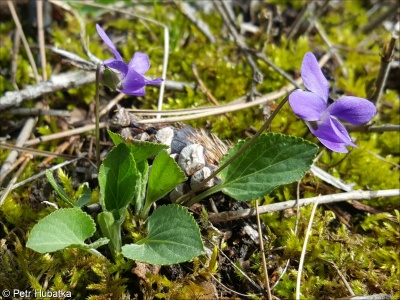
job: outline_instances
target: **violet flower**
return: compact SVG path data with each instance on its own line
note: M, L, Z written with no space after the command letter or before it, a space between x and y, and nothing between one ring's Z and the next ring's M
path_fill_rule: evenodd
M106 59L103 63L104 67L100 71L102 82L109 87L127 95L140 96L145 95L145 86L148 85L160 84L163 80L162 78L158 78L151 80L144 77L144 74L150 67L149 57L145 54L140 52L136 52L129 63L128 65L123 61L122 57L111 40L100 26L96 24L97 32L113 53L115 58Z
M289 95L289 102L295 114L304 121L311 131L320 141L325 146L329 149L336 152L347 153L346 146L358 147L352 141L345 127L340 123L339 118L351 124L357 125L365 123L374 117L376 113L376 109L373 103L366 99L350 96L343 97L328 106L329 85L321 70L315 57L310 51L304 56L301 68L301 76L307 91L297 90Z

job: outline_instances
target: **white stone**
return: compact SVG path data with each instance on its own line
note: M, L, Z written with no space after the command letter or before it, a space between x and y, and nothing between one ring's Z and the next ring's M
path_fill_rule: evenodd
M182 150L179 156L178 163L178 164L187 176L191 176L196 172L201 169L205 166L204 149L204 147L198 144L191 144L182 149Z

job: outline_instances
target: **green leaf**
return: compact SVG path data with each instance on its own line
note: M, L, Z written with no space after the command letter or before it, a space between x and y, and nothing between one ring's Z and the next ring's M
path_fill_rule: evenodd
M120 89L122 88L121 83L121 81L118 73L112 69L107 67L108 66L104 66L103 75L103 76L102 80L104 85L115 91L115 90Z
M120 211L128 206L128 205L132 200L135 194L136 188L136 182L138 179L138 175L135 161L127 146L123 142L114 147L106 157L100 167L99 176L98 174L100 190L102 197L102 203L104 211L113 211L115 219L121 219Z
M93 243L86 245L92 249L97 249L97 248L107 244L109 243L109 239L105 237L101 238L100 238Z
M33 228L30 234L26 247L30 248L40 253L52 252L60 250L73 245L80 245L85 246L84 241L95 233L95 224L92 218L86 213L77 208L69 208L67 209L60 209L48 215L37 223Z
M147 210L151 204L161 198L186 179L185 175L174 159L170 157L168 153L164 150L158 154L154 160L150 171L146 199L146 203L143 211L147 214Z
M149 165L147 161L148 160L144 160L138 163L137 162L137 167L139 176L139 180L136 182L138 183L136 187L137 191L134 198L133 202L135 210L137 216L142 209L145 202L146 189L149 175Z
M79 199L77 200L76 205L79 207L81 207L85 205L91 201L91 190L89 186L88 187L88 183L84 183L82 189L83 187L83 192Z
M192 215L186 209L181 206L173 204L174 205L162 206L158 207L149 218L147 226L148 234L144 239L140 240L135 244L126 245L122 247L122 254L126 257L130 259L157 265L166 265L184 262L204 253L204 250L199 228Z
M319 147L300 138L279 134L267 133L259 136L253 144L240 156L235 160L226 168L220 172L218 176L223 182L215 188L239 201L247 201L266 196L278 186L296 181L301 178L310 167ZM221 161L221 165L243 147L247 140L244 140L235 145Z
M124 138L120 135L109 130L107 130L108 133L113 142L116 146L121 143L126 143Z
M69 197L65 191L62 186L57 183L53 175L52 171L48 170L46 172L46 176L52 186L57 193L60 197L63 200L67 203L72 207L75 207L75 205L71 199Z
M115 255L115 253L120 252L121 244L121 222L116 221L113 216L114 215L110 212L104 211L100 213L99 212L97 219L99 225L101 230L102 234L110 240L109 247L111 251L112 254Z
M109 134L115 145L117 145L121 143L125 143L129 148L137 163L143 160L145 160L158 154L161 150L169 148L167 145L135 140L130 140L126 141L121 135L108 131Z

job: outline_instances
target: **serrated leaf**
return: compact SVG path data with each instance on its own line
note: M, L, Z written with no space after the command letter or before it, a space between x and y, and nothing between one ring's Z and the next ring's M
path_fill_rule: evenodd
M144 209L144 211L154 202L161 198L186 179L185 175L181 169L175 161L170 157L168 153L164 150L158 154L154 160L150 171L146 199L146 203Z
M75 205L71 199L69 197L65 191L62 186L57 183L53 175L52 171L48 170L47 170L45 174L50 183L61 199L65 201L69 206L74 207Z
M117 145L121 143L125 143L129 148L131 152L134 157L136 162L140 162L156 155L161 151L169 147L166 145L136 140L125 140L121 135L108 131L109 134L115 145Z
M26 247L30 248L40 253L44 253L57 251L73 245L80 245L85 246L84 241L95 233L95 224L92 218L88 214L77 208L69 208L67 209L60 209L48 215L37 223L32 229Z
M168 265L188 261L199 255L203 254L204 250L199 228L192 215L184 207L173 204L174 205L162 206L158 207L149 218L147 226L148 231L148 235L143 239L134 244L126 245L122 247L122 254L126 257L130 259L157 265Z
M99 175L98 176L100 189L102 197L102 203L104 211L114 211L116 219L120 219L120 210L126 208L127 206L132 200L134 196L136 188L136 181L138 180L138 176L135 161L127 146L123 142L114 147L106 157L100 167Z
M120 135L109 130L107 130L108 133L113 142L116 146L121 143L126 143L124 138Z
M316 145L299 138L279 134L270 133L260 135L252 145L226 168L217 175L223 182L215 188L239 201L247 201L266 196L278 186L290 183L300 179L310 167L318 149ZM247 139L236 144L221 161L221 165L244 146Z

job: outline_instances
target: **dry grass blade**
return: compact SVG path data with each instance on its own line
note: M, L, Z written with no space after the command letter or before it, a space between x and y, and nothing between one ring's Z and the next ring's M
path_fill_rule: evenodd
M303 246L299 263L298 273L297 276L296 291L296 295L295 299L300 299L300 291L301 277L304 261L308 240L311 230L313 221L318 205L319 197L317 197L312 210L308 226L305 237Z
M222 250L218 248L220 254L221 254L230 262L232 266L246 278L250 283L266 297L268 297L268 296L265 290L255 282L244 272L232 262L229 258Z
M262 232L261 227L261 223L259 214L258 209L258 200L255 201L256 215L258 232L259 240L260 252L262 260L262 265L264 272L264 277L268 298L270 300L272 300L272 298L270 286L269 282L268 271L265 256L264 245Z
M31 51L27 40L23 30L14 6L13 1L7 1L7 3L14 21L18 31L19 35L20 35L24 45L24 47L27 53L29 61L31 65L35 78L37 82L40 82L40 77L38 73L37 67Z
M20 182L16 183L15 182L14 178L17 178L17 176L14 177L12 181L10 181L10 182L5 190L0 192L1 197L0 200L0 206L1 206L7 195L10 192L14 189L33 181L43 176L45 176L46 171L50 170L51 171L58 169L67 165L75 162L84 157L79 157L59 164L43 171L39 172L39 173L24 180Z
M40 143L63 138L71 136L76 135L90 131L93 131L95 128L95 124L92 124L66 131L48 135L26 141L23 146L30 146L35 145ZM102 121L99 125L100 128L105 128L107 127L107 123Z
M36 2L37 8L38 31L39 49L41 62L42 72L43 81L47 81L47 72L46 67L47 63L45 49L44 25L43 22L43 9L44 1L40 0Z
M25 123L23 128L20 133L18 137L15 145L19 147L24 145L25 141L26 142L30 135L38 119L34 118L29 118ZM18 156L18 152L13 150L14 151L11 151L6 159L3 163L0 170L0 176L2 176L14 162Z
M8 195L12 190L14 184L22 173L25 168L29 162L31 158L31 157L26 156L24 160L17 172L10 181L5 190L4 190L0 199L0 208L4 202L4 201Z
M337 265L335 263L321 258L323 260L331 265L337 272L344 284L348 290L351 296L355 296L355 294L350 285L348 282L345 277L339 269Z
M33 155L43 156L50 157L57 157L61 158L70 159L77 158L71 155L61 154L55 153L48 151L24 147L20 147L13 145L5 143L0 143L0 148L9 149L17 151L24 153L29 153Z
M236 295L247 298L252 298L253 296L254 295L249 295L243 294L231 289L226 286L220 281L212 274L209 275L220 285L226 290Z
M12 172L21 164L25 161L25 156L24 154L21 156L11 165L10 166L0 177L0 186L1 186L5 178Z

